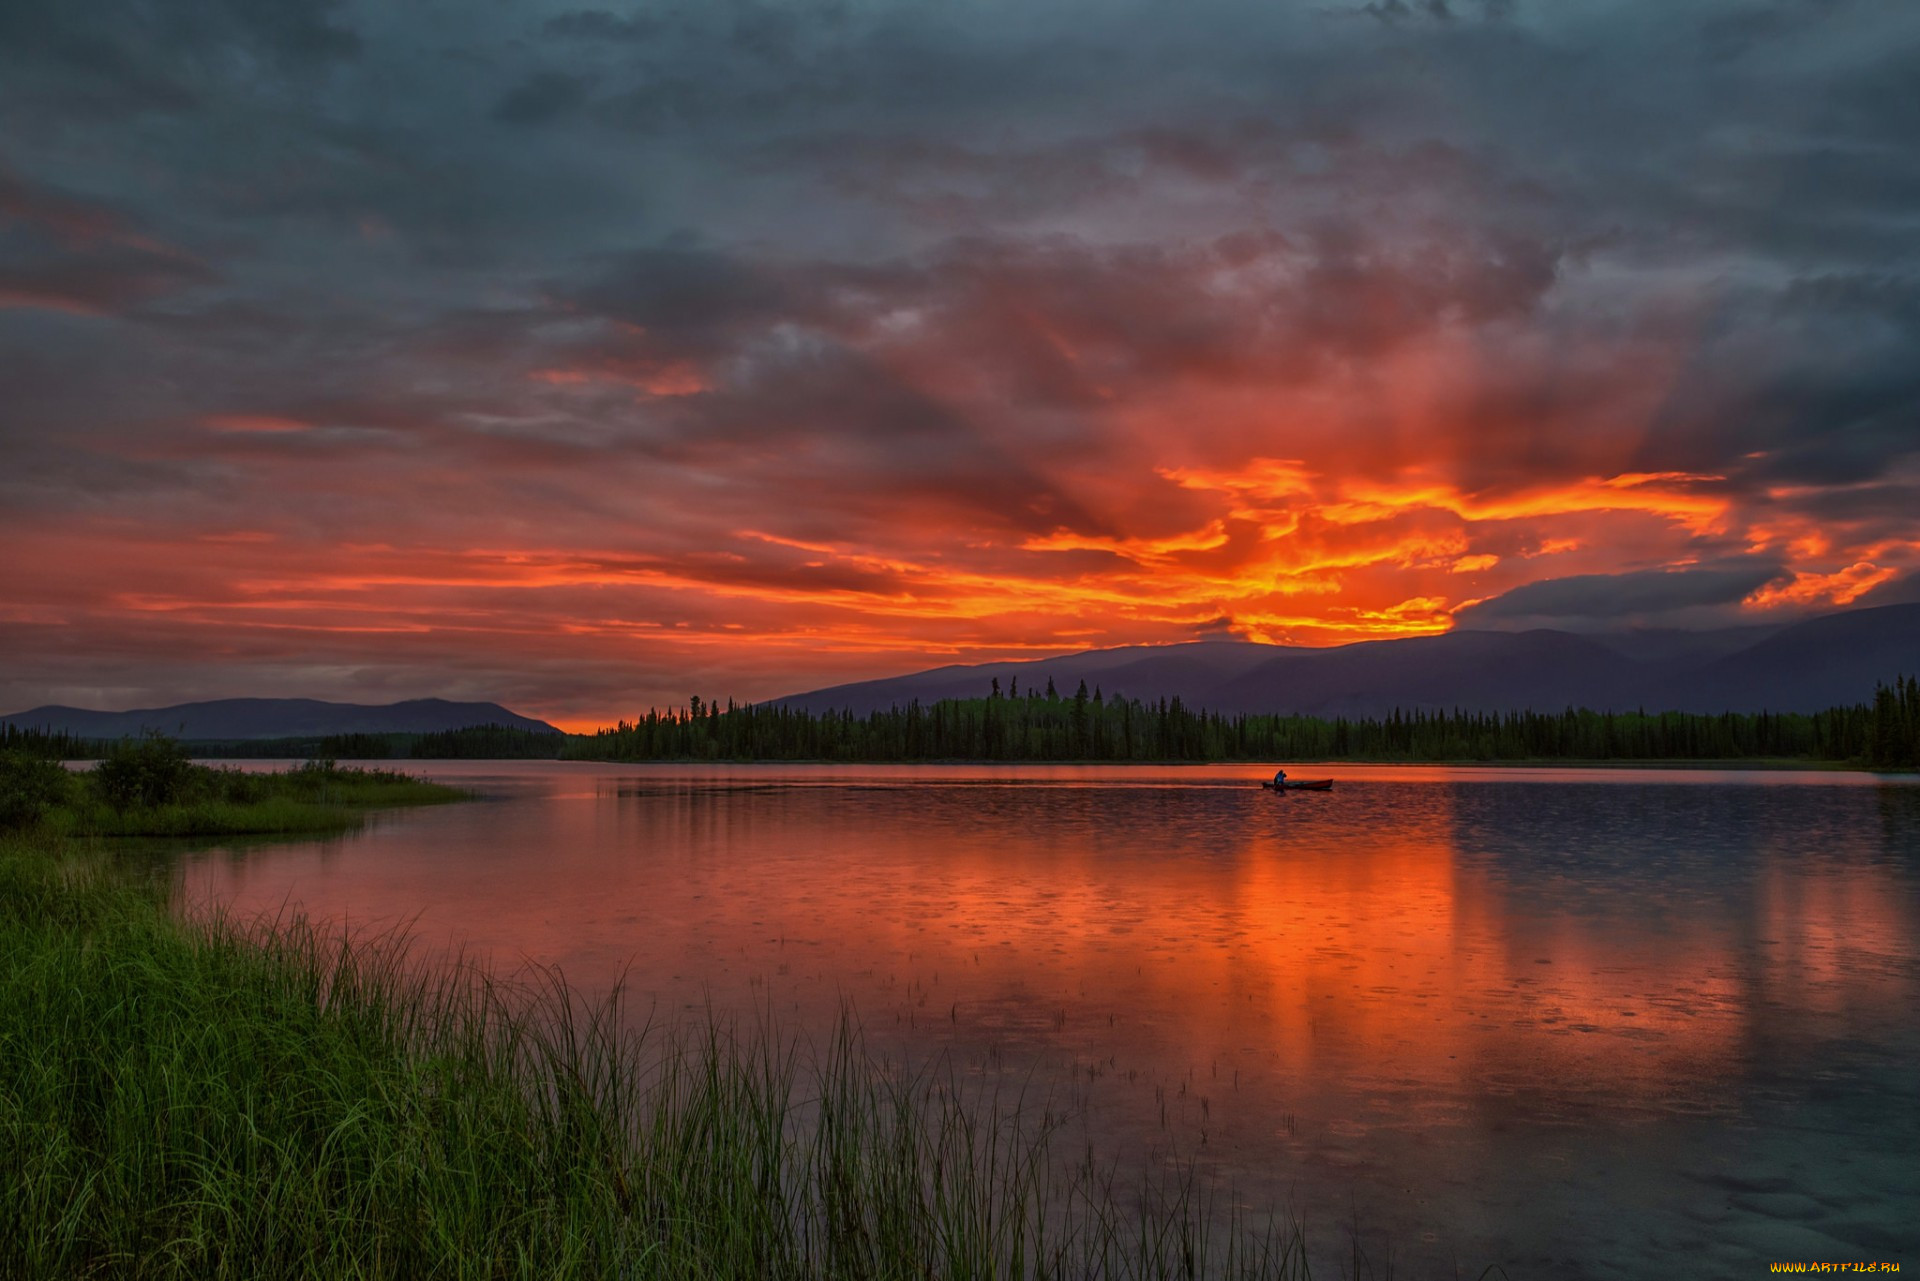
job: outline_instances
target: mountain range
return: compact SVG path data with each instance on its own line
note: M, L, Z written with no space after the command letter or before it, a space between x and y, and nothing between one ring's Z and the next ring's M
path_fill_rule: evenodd
M491 724L554 734L563 732L548 723L514 713L495 703L418 699L383 705L337 703L306 699L241 698L189 703L161 708L111 712L50 705L3 717L0 722L24 729L42 729L84 738L117 739L152 729L185 740L232 740L311 737L359 733L429 733Z
M1303 648L1224 640L1097 650L1053 658L952 666L798 693L772 702L812 712L849 710L859 715L911 703L984 696L998 679L1003 692L1043 690L1050 679L1061 696L1071 696L1081 680L1104 694L1148 701L1178 697L1188 706L1222 712L1376 717L1396 710L1557 711L1561 709L1808 712L1871 700L1877 684L1920 673L1920 603L1839 612L1794 624L1701 631L1641 631L1589 635L1549 630L1506 632L1460 630L1433 636ZM559 728L492 703L418 699L379 706L301 699L244 698L116 712L47 705L0 718L0 723L99 739L121 738L151 729L191 741L293 738L358 733L428 733L490 724L559 735Z
M1877 684L1920 672L1920 603L1835 613L1792 624L1693 632L1645 631L1596 636L1549 630L1513 632L1467 631L1312 649L1223 640L1097 650L1055 658L942 667L904 676L835 686L773 700L795 709L865 713L919 701L984 696L997 678L1003 691L1043 689L1050 679L1062 696L1071 696L1081 681L1107 695L1152 700L1179 697L1187 706L1229 713L1268 713L1358 717L1385 716L1394 710L1557 711L1570 706L1597 710L1805 712L1871 700Z

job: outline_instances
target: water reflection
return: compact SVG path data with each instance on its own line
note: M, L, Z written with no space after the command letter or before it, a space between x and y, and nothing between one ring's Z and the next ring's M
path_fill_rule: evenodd
M620 769L462 766L491 797L474 805L397 814L355 837L187 860L182 892L254 912L296 903L317 917L377 925L410 918L419 934L509 963L532 958L590 987L624 978L642 1008L772 1008L796 1027L825 1027L850 999L880 1047L1072 1083L1085 1139L1125 1160L1198 1159L1256 1201L1283 1200L1328 1229L1357 1215L1390 1235L1402 1276L1501 1262L1515 1276L1653 1275L1682 1253L1708 1274L1780 1258L1873 1257L1916 1248L1904 1216L1919 1194L1907 1155L1920 1139L1913 1061L1920 792L1825 776L1675 780L1674 775L1348 770L1331 795L1274 797L1227 770Z

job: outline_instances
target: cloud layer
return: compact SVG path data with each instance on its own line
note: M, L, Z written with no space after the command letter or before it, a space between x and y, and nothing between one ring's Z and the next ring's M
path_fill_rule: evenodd
M1920 106L1920 11L1857 0L1567 7L1493 2L1262 5L724 3L635 7L204 3L0 7L0 197L1 705L155 703L222 694L485 697L579 724L701 695L757 698L925 665L1221 633L1314 645L1471 626L1718 625L1911 597L1920 550Z

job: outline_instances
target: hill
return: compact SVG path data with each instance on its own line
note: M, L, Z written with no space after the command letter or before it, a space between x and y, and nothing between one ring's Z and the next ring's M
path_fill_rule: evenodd
M316 737L349 734L433 733L491 724L557 735L562 732L546 722L520 715L494 703L419 699L384 705L364 705L304 699L226 699L116 712L48 705L0 718L0 723L94 739L113 739L136 735L149 728L184 740L232 740Z
M1669 710L1701 713L1815 710L1871 700L1877 683L1920 672L1920 603L1838 613L1783 627L1750 627L1686 634L1457 631L1437 636L1366 642L1316 649L1221 641L1098 650L1056 658L942 667L903 676L830 687L775 700L778 704L809 711L850 710L858 714L948 697L980 697L997 678L1003 690L1043 688L1050 678L1064 695L1079 685L1149 701L1178 697L1187 705L1229 713L1293 713L1332 717L1378 717L1395 710L1555 711L1571 706L1600 710Z

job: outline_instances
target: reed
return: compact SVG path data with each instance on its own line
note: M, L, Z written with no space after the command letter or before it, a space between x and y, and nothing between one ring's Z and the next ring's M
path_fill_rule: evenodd
M972 1093L950 1072L877 1063L849 1019L823 1046L710 1016L676 1027L629 1019L617 996L590 1004L552 973L508 981L458 960L420 961L401 935L342 936L294 916L256 923L171 916L163 887L118 870L89 847L42 832L0 843L0 1272L9 1277L885 1278L1306 1277L1300 1229L1223 1210L1192 1180L1123 1188L1109 1171L1059 1158L1049 1141L1060 1120L1045 1100Z

